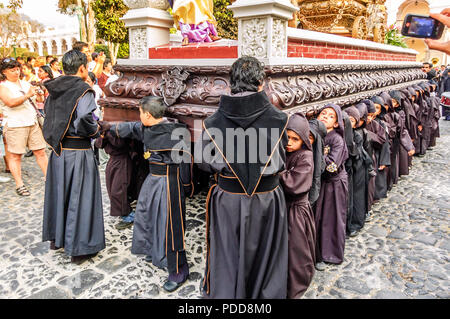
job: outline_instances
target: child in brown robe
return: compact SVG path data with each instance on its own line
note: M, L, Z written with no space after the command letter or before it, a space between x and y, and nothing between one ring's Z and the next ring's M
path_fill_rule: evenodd
M307 290L312 280L315 270L315 242L316 238L314 216L309 200L309 191L312 185L314 169L314 161L312 147L309 138L310 131L307 119L301 114L294 114L290 119L287 128L289 140L288 144L286 148L287 154L286 169L281 176L281 183L283 187L286 198L288 209L288 222L289 244L288 253L289 257L288 270L288 298L292 299L301 297Z

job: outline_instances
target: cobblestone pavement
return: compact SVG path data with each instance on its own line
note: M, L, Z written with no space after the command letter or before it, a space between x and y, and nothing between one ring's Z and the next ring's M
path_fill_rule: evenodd
M409 176L403 177L387 198L374 206L372 219L358 236L347 240L344 261L340 266L329 266L324 272L317 272L310 288L303 298L450 298L449 234L450 190L450 122L441 121L441 136L436 147L423 158L414 158L414 166ZM205 214L205 193L188 201L187 235L188 258L191 268L190 280L179 290L171 294L163 293L161 286L167 277L166 273L145 262L142 257L130 254L132 229L118 231L113 227L119 220L109 216L109 201L104 188L105 231L107 248L96 257L79 266L73 265L63 251L49 251L49 243L41 243L44 185L43 178L33 158L24 160L23 174L25 182L31 187L32 197L20 198L15 194L13 182L0 185L0 298L195 298L200 298L198 290L203 271L205 246L204 226ZM0 171L5 169L1 160Z

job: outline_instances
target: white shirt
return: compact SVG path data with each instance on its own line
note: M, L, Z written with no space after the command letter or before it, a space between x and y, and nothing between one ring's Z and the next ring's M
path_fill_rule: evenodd
M112 82L116 81L116 80L120 78L115 74L113 75L111 75L108 79L105 85L106 86Z
M0 99L0 104L3 108L4 120L3 125L7 125L9 127L21 127L34 126L37 122L36 110L34 108L28 100L19 106L11 108L7 106ZM25 81L19 81L21 86L20 86L15 83L6 80L0 84L10 90L12 98L16 98L24 96L24 93L20 92L22 91L26 93L30 90L31 84Z

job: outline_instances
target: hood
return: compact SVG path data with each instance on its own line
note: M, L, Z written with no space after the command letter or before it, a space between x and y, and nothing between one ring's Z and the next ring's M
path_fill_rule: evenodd
M300 113L296 113L290 117L289 122L288 120L287 130L291 130L295 132L302 139L303 143L304 146L308 149L312 151L312 146L309 139L310 130L308 121L307 120L304 115Z
M380 95L380 96L383 100L384 101L384 105L388 105L388 111L393 111L392 100L391 96L386 92L382 92Z
M364 120L365 121L367 120L368 112L367 105L364 103L359 103L355 106L359 112L360 116L360 120Z
M271 105L269 99L264 91L255 93L251 92L244 94L230 95L225 95L221 97L220 105L218 111L225 117L237 125L245 129L249 127L262 115L266 112Z
M338 121L338 128L334 129L344 138L345 126L344 128L343 114L342 110L340 106L332 103L329 104L323 107L319 110L319 113L323 110L327 108L332 108L336 112Z
M309 121L310 131L313 135L316 141L317 140L319 136L322 140L323 139L325 138L327 134L327 130L325 124L322 122L316 119L313 119Z
M361 118L361 116L359 110L354 106L352 106L345 109L344 108L344 112L355 119L357 124L358 124Z
M365 99L360 102L366 104L368 113L375 113L376 111L375 107L374 102L368 99Z
M392 90L394 91L390 91L389 94L391 98L396 100L400 107L402 104L402 96L401 92L397 90Z
M90 87L83 79L77 76L62 76L45 82L44 85L48 91L50 95L54 98L57 98L62 95L68 90L78 85L80 85L80 83L84 83L87 91Z

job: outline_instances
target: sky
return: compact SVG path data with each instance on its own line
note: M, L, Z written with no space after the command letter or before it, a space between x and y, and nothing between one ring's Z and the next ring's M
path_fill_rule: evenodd
M45 26L56 27L78 30L78 21L77 17L74 17L63 15L57 12L57 6L58 0L24 0L24 5L20 12L26 14L31 18L40 22ZM396 15L398 7L403 1L399 0L387 0L386 4L388 11L388 26L396 21ZM450 0L429 0L431 7L438 7L433 12L439 12L445 7L450 7ZM5 4L9 1L6 0L0 0L0 1Z
M23 3L24 3L23 7L19 12L24 14L30 17L31 19L39 21L45 27L54 27L68 29L78 30L78 18L60 14L57 10L57 6L58 0L24 0ZM7 4L9 2L6 0L0 0L1 3Z

